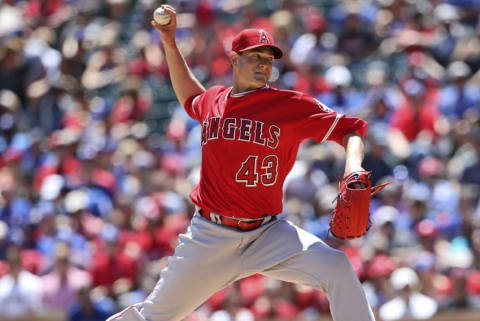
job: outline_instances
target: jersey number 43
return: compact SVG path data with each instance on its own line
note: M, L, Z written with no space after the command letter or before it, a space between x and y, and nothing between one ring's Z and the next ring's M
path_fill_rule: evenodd
M265 157L259 161L259 156L250 155L242 164L240 168L236 174L236 182L240 183L244 183L248 187L256 187L260 179L261 184L265 186L271 186L275 184L277 179L278 169L278 159L276 155L269 155ZM260 168L256 167L260 164Z

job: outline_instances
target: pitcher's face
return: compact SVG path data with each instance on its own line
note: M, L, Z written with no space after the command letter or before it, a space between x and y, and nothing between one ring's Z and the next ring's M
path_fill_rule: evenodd
M254 89L264 87L267 83L270 77L272 71L274 56L273 50L266 46L242 52L237 54L236 58L233 63L234 71L237 80L241 86L247 89Z

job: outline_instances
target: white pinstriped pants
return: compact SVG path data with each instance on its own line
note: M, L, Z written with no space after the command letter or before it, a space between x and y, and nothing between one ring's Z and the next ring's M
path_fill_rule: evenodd
M256 273L281 280L307 285L324 291L329 299L332 316L335 321L371 321L375 320L360 283L353 270L345 254L341 251L333 249L318 238L288 221L281 219L268 223L252 231L242 232L218 225L202 217L196 213L186 234L181 234L174 255L168 258L168 266L162 271L160 279L152 292L144 302L129 308L110 318L106 321L172 321L181 320L189 314L217 291L240 279Z

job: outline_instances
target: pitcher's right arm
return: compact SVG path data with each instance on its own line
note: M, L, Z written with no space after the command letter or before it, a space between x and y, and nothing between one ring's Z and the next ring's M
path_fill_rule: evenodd
M152 25L159 31L164 50L167 63L169 70L170 78L176 95L179 102L183 106L187 99L193 96L205 92L205 89L201 83L195 77L188 66L183 56L180 52L177 46L175 37L176 27L176 13L174 8L169 5L163 5L164 9L167 11L171 18L170 22L166 25L163 26L158 24L152 20Z

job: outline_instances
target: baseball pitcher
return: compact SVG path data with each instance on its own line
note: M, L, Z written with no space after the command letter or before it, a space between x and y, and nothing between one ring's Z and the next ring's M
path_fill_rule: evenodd
M176 45L176 15L174 7L163 5L170 17L169 24L161 25L151 21L160 34L176 96L188 114L202 124L202 158L200 182L189 195L197 208L187 232L179 236L178 244L153 291L145 301L130 307L108 319L108 321L174 321L183 319L217 291L242 278L258 273L284 281L304 284L324 291L328 296L333 318L337 321L370 321L374 318L361 286L345 254L328 246L318 238L277 215L282 212L282 184L294 164L300 143L307 138L312 138L319 142L334 141L346 148L345 178L338 199L339 204L331 224L332 234L343 239L362 236L368 227L368 201L372 192L369 175L361 166L364 155L363 136L366 130L366 121L338 114L315 99L303 93L272 88L268 84L274 60L282 57L282 51L268 32L260 29L245 29L234 38L229 58L233 71L233 87L215 86L206 90L193 75Z

